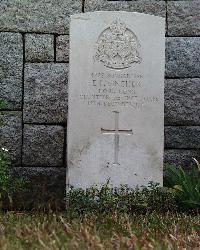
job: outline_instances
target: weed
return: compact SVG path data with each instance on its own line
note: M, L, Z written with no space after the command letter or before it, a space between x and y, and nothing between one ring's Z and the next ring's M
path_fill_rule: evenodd
M187 173L183 168L176 168L175 166L169 165L166 167L167 173L166 182L169 187L171 187L171 192L175 194L175 196L176 200L179 205L179 207L188 210L195 209L195 210L200 208L200 165L199 163L195 158L196 166L194 165L191 172Z
M107 182L100 189L94 186L85 190L80 188L78 189L70 188L67 194L68 213L73 217L77 217L86 213L105 214L109 213L128 214L132 214L136 212L144 213L156 211L159 212L164 212L172 210L176 211L177 208L175 203L174 196L167 188L160 188L157 184L149 183L149 187L144 187L133 189L126 186L122 185L118 188L110 188Z

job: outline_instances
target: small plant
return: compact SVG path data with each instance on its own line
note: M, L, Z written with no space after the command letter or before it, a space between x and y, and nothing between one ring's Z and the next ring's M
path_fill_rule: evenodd
M0 151L0 208L2 208L4 202L7 202L7 205L12 206L12 195L14 192L22 190L24 188L24 184L25 184L23 179L18 177L19 178L14 178L11 173L11 163L8 152L5 148L1 148Z
M7 149L3 147L0 147L0 208L2 207L2 203L6 200L10 201L9 202L9 205L12 205L12 194L16 191L20 190L24 185L24 182L22 178L13 178L11 172L11 163L8 151ZM1 111L0 113L0 127L4 125L4 120L3 122ZM0 109L2 109L5 105L5 104L0 98ZM0 145L1 146L2 142L0 141L1 144Z
M200 164L195 158L196 167L194 164L192 170L190 173L186 173L186 171L182 168L176 168L176 167L172 165L168 165L166 168L167 172L167 175L166 182L169 187L171 187L171 191L175 194L175 197L179 205L185 209L199 209L200 207Z
M149 187L144 187L133 189L126 186L122 185L118 188L109 188L109 181L100 188L94 186L84 190L80 188L75 190L72 186L67 193L68 214L73 217L79 216L86 213L105 214L109 213L113 214L114 213L123 214L125 213L130 214L134 214L135 212L144 213L156 211L159 212L164 212L172 210L174 211L176 210L176 206L173 194L168 191L168 189L159 187L157 184L149 183Z

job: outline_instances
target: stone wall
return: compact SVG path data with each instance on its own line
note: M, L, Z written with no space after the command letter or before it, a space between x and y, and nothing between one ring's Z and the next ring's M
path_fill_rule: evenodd
M76 13L100 10L116 10L135 11L166 17L166 53L165 108L165 162L172 163L189 167L192 157L200 158L200 146L200 7L199 0L174 1L154 0L113 1L101 0L1 0L0 5L0 97L6 101L6 107L3 112L6 125L0 129L0 138L9 150L12 158L14 173L26 177L32 184L34 190L40 193L41 189L45 192L63 198L65 188L66 154L67 100L67 93L69 34L69 15Z

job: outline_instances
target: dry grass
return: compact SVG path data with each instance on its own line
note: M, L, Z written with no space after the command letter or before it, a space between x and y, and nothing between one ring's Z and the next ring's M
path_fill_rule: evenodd
M70 220L65 213L35 214L10 212L0 215L0 250L25 249L49 250L64 249L115 249L200 249L200 216L195 216L183 214L153 214L126 216L127 215L111 215L103 216L89 215L84 218Z

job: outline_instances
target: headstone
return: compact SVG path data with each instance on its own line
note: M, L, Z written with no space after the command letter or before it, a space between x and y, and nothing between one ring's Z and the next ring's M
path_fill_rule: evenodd
M165 20L160 17L132 12L112 11L102 11L82 14L71 15L70 38L70 66L69 89L68 130L67 136L68 144L68 163L67 184L76 187L86 188L96 184L100 186L109 180L110 185L117 187L124 183L131 187L146 185L151 181L162 184L164 113L164 73L165 33Z

